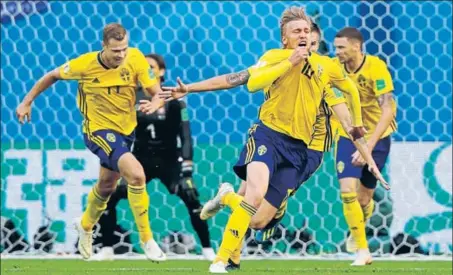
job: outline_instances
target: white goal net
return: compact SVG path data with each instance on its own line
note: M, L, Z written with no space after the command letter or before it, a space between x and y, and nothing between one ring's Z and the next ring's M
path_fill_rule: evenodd
M323 32L323 50L328 54L333 55L333 40L336 32L346 26L357 26L365 36L367 53L382 57L387 62L395 82L395 93L398 104L398 131L393 137L392 151L385 173L393 188L389 193L379 188L374 198L378 206L366 229L371 250L378 255L452 255L452 68L452 5L449 1L392 2L374 1L223 2L207 1L140 2L40 1L1 1L1 237L0 250L4 254L75 253L76 236L70 225L72 219L82 214L88 191L96 180L99 164L97 158L85 149L81 132L81 117L75 103L76 83L61 82L35 100L32 124L20 126L15 117L15 108L28 90L47 71L82 53L101 49L101 30L106 23L121 22L130 33L131 46L139 47L145 54L153 52L164 56L168 70L166 78L172 84L178 75L186 82L193 82L220 74L242 70L253 64L268 49L280 47L279 18L284 9L292 5L305 5ZM195 147L195 165L194 180L204 202L214 195L220 182L227 181L238 186L239 182L232 170L244 141L247 130L257 118L257 110L263 99L261 94L249 94L244 87L232 91L188 96L187 101ZM295 256L342 255L348 230L343 215L332 155L328 154L321 169L289 202L289 209L275 238L269 243L257 246L250 235L244 254L269 256L282 254ZM199 253L201 248L191 225L187 211L178 197L170 195L161 183L154 181L147 185L151 200L150 217L155 237L172 253L185 255ZM118 207L118 253L139 251L137 234L127 202L123 201ZM224 210L208 223L214 248L218 247L229 212Z

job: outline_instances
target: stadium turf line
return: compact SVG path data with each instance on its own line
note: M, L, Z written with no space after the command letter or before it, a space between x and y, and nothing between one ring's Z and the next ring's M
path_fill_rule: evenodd
M86 275L90 274L101 275L113 275L111 274L132 275L183 274L191 275L200 274L208 274L209 262L205 261L187 260L172 260L158 264L140 260L119 260L111 262L88 262L80 260L1 260L1 275ZM284 261L274 260L248 260L242 262L240 271L230 272L230 274L300 274L307 275L311 274L320 275L338 275L342 274L357 275L373 274L380 275L395 275L399 274L408 275L418 274L423 275L452 275L452 262L444 261L376 261L370 266L353 268L349 266L350 261L330 261L288 260Z

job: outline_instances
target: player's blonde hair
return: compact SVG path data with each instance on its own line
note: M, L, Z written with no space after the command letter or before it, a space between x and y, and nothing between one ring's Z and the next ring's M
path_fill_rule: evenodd
M312 22L311 18L305 13L305 11L304 7L302 7L292 6L285 10L282 15L280 20L280 24L281 36L283 38L285 31L286 26L289 22L299 20L306 20L311 27Z
M103 30L103 40L104 44L108 44L109 39L114 39L118 41L122 41L126 36L127 34L126 30L121 24L117 23L111 23L107 25L106 25Z

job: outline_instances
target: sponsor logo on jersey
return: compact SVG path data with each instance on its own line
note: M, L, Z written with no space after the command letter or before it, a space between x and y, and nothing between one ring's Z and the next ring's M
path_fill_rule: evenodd
M386 86L385 80L383 79L380 79L376 80L376 89L379 91L385 88Z

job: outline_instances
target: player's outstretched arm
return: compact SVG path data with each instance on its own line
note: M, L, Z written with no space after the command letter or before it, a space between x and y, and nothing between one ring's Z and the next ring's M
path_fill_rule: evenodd
M346 132L348 133L355 146L360 153L363 157L368 165L368 169L381 183L385 189L389 190L390 188L388 184L380 172L375 162L367 145L367 143L363 136L366 133L358 131L358 128L352 125L351 116L347 106L344 102L336 105L332 106L332 108Z
M59 68L57 68L47 73L39 80L35 84L22 101L19 105L16 110L16 114L18 118L20 123L22 124L26 121L31 122L31 106L33 102L40 94L51 86L61 78Z
M140 103L139 110L147 114L149 114L160 108L160 100L164 99L167 101L181 98L185 96L189 93L210 91L234 88L240 85L246 84L250 76L247 70L244 71L213 77L209 79L194 83L188 84L183 83L179 77L177 79L177 86L171 87L162 87L162 91L158 93L158 99L154 99L151 101L145 100L141 100Z
M164 94L172 97L173 98L179 98L184 96L190 93L194 93L227 89L229 89L245 84L249 79L250 75L247 69L243 71L217 76L201 81L195 83L185 84L181 81L179 77L177 79L177 86L171 87L163 87ZM167 93L170 92L170 95Z

